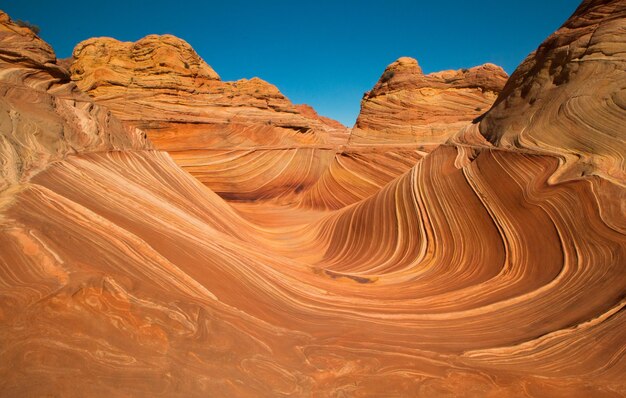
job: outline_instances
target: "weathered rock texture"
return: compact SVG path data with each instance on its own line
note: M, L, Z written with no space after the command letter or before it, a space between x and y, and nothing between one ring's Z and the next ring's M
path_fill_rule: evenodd
M487 64L468 69L444 71L425 75L415 59L403 57L388 66L373 89L364 95L361 105L361 110L350 139L350 144L407 144L430 145L443 143L453 134L489 109L506 82L507 76L503 69L493 64Z
M429 153L410 149L405 156L391 157L391 151L383 151L375 163L351 149L338 156L344 168L329 166L315 191L305 190L291 206L265 201L228 203L183 170L164 152L153 151L138 130L127 130L75 89L47 46L0 15L0 86L5 92L0 113L1 165L4 178L0 197L0 396L185 396L250 397L304 396L605 397L626 396L626 222L623 180L601 167L560 181L564 157L537 143L537 148L499 147L483 137L475 123ZM593 18L599 23L626 24L624 16L614 20L624 1L587 1L569 22ZM614 73L621 61L616 54L594 78L617 99L622 85ZM590 137L609 125L585 119L578 133ZM624 139L624 129L606 132L603 148ZM257 163L275 162L286 169L305 166L282 156ZM560 89L583 86L573 75ZM68 114L82 114L76 123L67 121ZM623 103L617 101L601 105L611 110ZM573 40L572 53L587 41ZM409 171L395 177L390 176L405 166ZM364 191L375 192L361 200Z
M285 195L284 200L295 200L301 207L338 209L372 196L389 182L406 172L422 157L432 151L489 108L504 85L507 75L500 67L488 64L465 70L447 71L424 75L416 60L404 57L389 65L374 88L363 97L361 111L347 144L339 147L330 164L316 182L298 195Z
M505 148L519 148L559 155L567 162L558 175L561 180L595 173L622 185L626 180L626 139L624 122L626 118L626 31L624 23L626 16L626 3L622 1L596 1L584 3L569 20L522 63L512 76L493 107L480 124L480 131L492 144Z
M65 69L57 65L54 53L50 46L37 37L30 29L13 24L5 12L0 17L0 67L2 71L0 90L0 126L1 130L0 139L0 191L35 174L52 162L62 159L69 154L80 152L94 152L135 148L147 148L147 143L141 132L125 127L117 120L112 118L109 111L93 104L91 99L76 88Z
M321 174L321 165L298 167L310 163L311 147L328 151L335 145L346 142L348 135L347 129L336 121L319 116L309 107L295 106L274 86L258 78L244 79L234 82L223 82L210 66L205 63L186 42L171 35L150 35L134 43L122 42L109 38L88 39L75 47L71 69L72 80L100 104L107 106L118 118L146 132L157 148L168 151L180 165L217 192L229 198L246 200L273 197L282 191L300 189ZM290 175L278 184L275 176L283 172L285 159L292 159L294 166ZM236 168L248 177L238 178ZM245 164L249 164L254 174L249 174ZM216 175L215 183L207 175ZM278 161L266 162L274 157Z
M161 36L151 35L135 43L123 43L110 38L90 39L76 46L71 67L73 80L99 103L107 106L121 119L146 131L157 148L168 151L177 163L225 199L239 201L278 199L282 203L298 203L303 207L339 208L370 196L391 180L405 172L424 154L431 151L489 107L504 84L507 75L500 68L489 64L461 71L446 71L424 76L415 60L403 57L388 67L380 81L363 101L361 113L348 143L348 130L336 121L320 116L309 106L292 104L273 86L259 79L224 82L184 41L169 35Z

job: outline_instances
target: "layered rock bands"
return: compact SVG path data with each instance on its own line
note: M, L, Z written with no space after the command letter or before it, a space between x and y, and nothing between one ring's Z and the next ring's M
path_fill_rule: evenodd
M69 71L39 37L0 14L0 265L0 396L145 396L302 397L449 396L613 397L626 395L626 228L624 164L626 1L585 0L572 17L521 64L510 79L495 65L424 75L415 60L402 58L390 65L372 91L365 95L357 124L350 130L286 99L274 86L257 79L225 83L185 42L170 36L149 36L134 44L94 38L78 45Z

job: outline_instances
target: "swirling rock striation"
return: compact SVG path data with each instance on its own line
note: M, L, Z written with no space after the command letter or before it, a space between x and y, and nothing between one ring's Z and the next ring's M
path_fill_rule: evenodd
M623 210L624 182L604 168L562 179L564 153L552 154L549 148L521 148L487 140L474 123L428 151L400 146L374 154L374 147L343 147L343 169L328 161L318 188L301 191L295 201L228 202L181 168L168 153L152 150L140 131L125 128L71 84L48 46L1 15L0 84L11 88L2 99L5 111L0 128L5 145L0 148L2 175L14 175L0 189L0 396L210 396L239 397L443 396L626 397L626 217ZM573 18L610 22L624 1L585 1ZM618 89L613 68L596 78L604 87ZM259 164L274 162L286 170L303 166L285 157L273 157ZM287 200L276 175L275 195ZM572 78L561 89L583 85ZM78 112L83 117L75 121L64 116ZM588 135L598 134L590 120ZM621 129L613 134L623 140ZM581 112L583 118L597 114Z
M422 157L432 151L489 108L504 85L507 75L500 67L490 64L454 71L450 70L425 75L414 58L402 57L387 67L378 82L364 97L361 103L361 110L347 144L339 148L331 163L320 176L316 183L299 195L296 200L299 206L306 208L338 209L370 197L392 180L406 172ZM286 195L290 199L295 195Z
M600 175L622 185L626 178L626 138L623 133L626 114L626 31L623 26L626 15L626 4L622 1L583 2L569 20L525 59L512 75L493 107L480 123L480 131L491 143L500 147L525 149L558 155L564 159L565 164L559 173L558 180L564 180L582 175Z
M150 147L143 133L123 125L111 115L109 111L96 105L71 82L67 71L56 64L56 58L52 49L29 29L12 23L6 13L0 13L0 68L2 72L0 87L2 94L0 98L0 165L0 191L35 174L52 162L63 159L67 155L79 152L92 152Z
M350 144L410 144L426 146L445 142L451 135L489 109L502 89L508 77L502 68L492 64L486 64L467 69L442 71L425 75L415 59L403 56L388 66L373 89L364 95L361 105L361 110L350 138Z
M278 191L300 190L321 174L316 165L299 168L300 164L309 165L311 148L317 148L328 153L335 146L348 140L348 131L342 124L328 118L321 117L309 107L293 105L275 86L258 78L244 79L234 82L224 82L185 41L170 35L150 35L134 43L117 41L111 38L97 38L86 40L76 46L70 70L73 81L99 103L106 106L120 119L145 131L158 149L167 150L181 166L219 193L230 199L248 200L274 197ZM277 183L275 176L281 173L285 159L291 159L294 165L291 176L284 176L288 183ZM246 169L248 164L256 171L250 178L238 178L236 169ZM293 174L302 168L302 173L292 184ZM228 180L230 184L223 184L221 180ZM217 176L215 181L206 176Z

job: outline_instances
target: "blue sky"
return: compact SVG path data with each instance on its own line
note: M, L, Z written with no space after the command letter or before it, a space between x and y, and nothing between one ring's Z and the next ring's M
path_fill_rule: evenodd
M75 44L90 37L107 36L131 42L151 33L169 33L185 39L219 73L224 81L257 76L274 84L295 103L306 103L313 106L320 114L334 118L349 126L353 125L359 111L361 95L373 86L387 65L403 55L416 58L425 72L468 67L488 62L500 65L510 74L521 61L568 18L578 5L579 0L545 0L423 1L315 0L302 2L277 0L255 1L234 0L224 1L154 1L113 0L90 2L7 0L0 7L14 19L27 20L41 27L41 37L52 45L60 59L70 55Z

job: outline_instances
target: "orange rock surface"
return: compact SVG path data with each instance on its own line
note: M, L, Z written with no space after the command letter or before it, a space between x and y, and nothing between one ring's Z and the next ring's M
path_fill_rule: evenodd
M37 37L30 29L13 24L6 13L0 13L0 59L2 96L0 102L2 134L0 140L0 192L14 184L27 180L51 163L63 159L70 154L142 148L150 148L144 133L133 128L125 127L116 119L112 118L109 110L96 105L71 82L67 70L57 65L54 53L50 46Z
M560 156L566 164L559 173L559 179L564 180L585 175L599 175L621 185L626 181L626 139L624 126L626 102L626 35L624 20L626 13L626 4L621 1L598 1L584 3L570 19L535 51L526 58L512 76L495 105L480 124L480 131L492 144L505 148L524 149Z
M488 110L503 87L508 77L502 68L492 64L487 64L468 69L444 71L425 75L415 59L402 57L388 66L373 89L364 95L361 105L361 110L350 139L350 144L403 144L430 145L443 143L451 136L474 119Z
M395 178L406 172L420 159L443 143L490 107L506 81L507 75L500 67L488 64L465 70L440 72L424 75L416 60L406 57L402 57L387 67L377 84L364 97L361 103L361 112L346 144L338 148L337 153L316 183L302 193L296 200L301 207L336 209L355 203L371 196Z
M274 86L258 78L244 79L234 82L223 82L210 66L205 63L185 41L170 35L150 35L134 43L122 42L109 38L88 39L75 47L71 69L72 78L80 88L112 111L120 119L145 131L156 147L169 152L177 163L211 188L225 197L243 200L274 197L285 191L301 189L321 175L324 164L310 165L314 148L329 152L332 147L347 141L348 131L344 126L333 120L319 116L314 110L305 106L295 106ZM285 162L294 164L278 181L275 176L283 174Z
M71 68L73 80L99 103L108 107L120 118L146 131L157 148L168 151L177 163L224 198L239 201L279 199L281 203L297 202L306 207L339 208L370 196L392 179L407 171L417 159L434 148L489 107L507 78L502 68L489 64L461 71L448 71L424 75L414 59L403 58L390 65L362 104L362 111L348 140L348 130L336 121L320 116L308 105L293 105L273 86L258 79L222 83L217 75L184 41L169 35L161 36L151 35L135 43L123 43L107 38L87 40L76 47Z
M265 160L250 146L231 164L248 169L249 179L259 178L251 165L278 164L286 171L276 174L271 202L262 190L248 194L248 202L226 201L179 166L167 152L154 150L130 119L125 124L76 88L47 45L0 12L0 160L0 396L186 396L249 397L303 396L606 397L626 396L626 222L624 181L611 165L620 164L616 153L601 150L620 146L625 135L602 110L624 121L620 68L625 52L619 51L626 22L623 0L585 0L570 20L535 52L550 57L566 42L574 55L587 43L585 23L593 20L596 34L611 30L598 44L605 56L593 77L609 102L585 102L577 114L582 122L574 132L564 131L559 146L523 141L525 130L504 129L509 119L521 124L525 114L516 107L533 107L514 95L522 83L553 73L549 66L527 70L524 63L512 76L525 76L509 85L479 124L466 125L445 142L423 151L411 145L377 149L372 145L337 147L327 161L316 160L321 148L302 145L292 149L312 158L307 164L269 152ZM580 142L591 137L588 173L571 173ZM317 162L326 165L308 187L285 189ZM544 109L566 109L571 99L552 97L550 86L538 97L549 100ZM558 87L558 93L585 89L574 74ZM543 110L525 117L530 126ZM545 139L558 140L552 125ZM506 111L500 103L517 98ZM508 134L519 134L520 140L507 141ZM294 172L293 182L280 182ZM578 55L581 70L587 61Z

